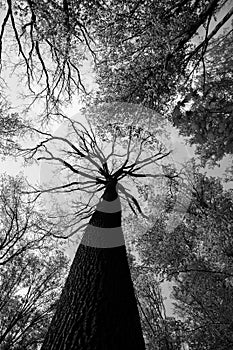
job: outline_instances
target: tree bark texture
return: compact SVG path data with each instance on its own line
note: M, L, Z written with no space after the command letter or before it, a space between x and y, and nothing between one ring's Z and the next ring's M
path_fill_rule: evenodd
M41 350L115 350L126 349L143 350L145 347L133 285L128 264L125 243L120 240L113 240L113 246L109 248L107 240L107 247L103 248L103 241L99 247L94 246L90 240L85 239L85 232L83 239L78 248L58 304L57 309L50 325ZM112 235L111 228L117 229L121 227L121 213L119 210L114 213L100 211L96 210L89 223L89 226L99 228L106 233L108 230ZM106 204L108 201L102 201Z

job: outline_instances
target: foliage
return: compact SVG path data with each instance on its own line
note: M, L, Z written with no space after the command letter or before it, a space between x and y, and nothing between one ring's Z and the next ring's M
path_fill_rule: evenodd
M46 245L53 234L55 235L59 229L47 216L43 208L39 207L39 204L35 196L29 195L23 193L28 187L25 182L25 179L21 176L13 177L5 175L2 175L0 185L0 210L1 214L0 223L0 266L5 264L29 250L40 249Z
M179 128L180 134L189 137L189 143L197 145L196 149L196 153L204 165L208 162L216 164L216 162L222 159L224 155L233 153L233 126L232 122L233 118L233 102L232 98L233 94L233 75L232 71L233 61L233 33L232 31L227 34L220 35L218 39L214 40L207 53L204 68L196 77L195 88L185 92L185 98L179 102L173 112L172 119L175 126Z
M55 301L60 292L68 266L68 260L62 251L62 245L60 241L58 250L58 241L53 238L59 230L48 217L38 200L38 196L26 194L28 186L23 176L19 175L15 177L3 174L0 183L0 210L1 214L0 225L0 339L0 348L6 350L10 349L15 350L24 349L37 350L42 341L55 307Z
M176 85L185 74L186 67L192 62L197 63L201 60L211 39L231 15L230 10L209 34L209 25L214 16L220 11L226 2L222 0L212 0L207 3L201 0L193 2L187 1L143 1L122 3L122 1L95 1L91 4L87 1L77 1L67 0L62 2L55 0L44 1L22 0L6 1L1 6L3 13L0 36L0 53L2 72L7 67L7 72L16 74L20 74L21 79L28 88L27 94L34 102L40 98L45 102L47 117L53 112L53 108L57 108L66 102L70 101L77 91L85 91L85 87L82 81L81 64L90 56L96 63L97 80L100 85L101 96L105 96L113 100L144 102L147 106L160 110L176 91ZM203 24L206 28L206 38L196 47L192 41L198 30ZM11 56L12 47L18 47L19 56Z
M174 287L173 296L176 300L175 304L177 313L185 320L186 328L185 340L189 345L191 349L230 349L233 343L232 330L232 319L233 315L232 300L232 294L233 290L232 283L232 277L222 271L213 271L210 263L200 258L192 266L193 270L182 275Z
M85 117L95 128L96 133L101 139L106 141L109 137L117 133L118 137L123 139L128 137L129 130L131 130L133 139L140 139L147 136L147 142L149 141L156 144L162 135L164 136L168 134L167 129L169 122L164 120L164 118L157 112L140 104L121 102L112 102L110 103L87 104L82 108L82 112Z
M214 268L221 268L225 264L229 265L228 256L231 257L231 249L232 241L231 232L233 216L232 211L233 202L232 195L232 191L224 191L220 182L214 178L209 178L200 173L195 175L195 184L193 184L193 195L192 200L182 223L171 233L167 228L166 224L169 216L162 212L160 217L154 225L154 227L145 234L140 243L140 247L143 259L155 267L157 271L169 277L181 272L185 272L189 265L199 257L206 259L210 262ZM152 251L147 251L150 244L152 245ZM156 254L153 253L153 247L156 251Z
M0 230L0 348L5 350L12 349L16 350L20 349L37 350L39 345L42 341L55 307L54 302L59 294L68 265L68 261L63 252L57 248L58 242L51 236L56 233L59 228L54 226L54 223L50 221L34 195L24 194L28 187L24 178L20 175L15 177L4 175L1 176L0 189L0 209L1 213Z
M153 272L149 272L139 266L134 266L139 271L134 283L136 290L139 310L140 312L143 331L146 343L146 348L149 350L163 350L161 349L174 350L180 348L182 341L181 335L183 326L181 321L175 319L175 318L167 316L160 284Z
M100 8L92 23L99 48L97 55L96 73L99 86L97 94L97 101L113 102L117 101L126 102L141 103L160 112L168 109L165 105L176 96L178 85L182 85L189 80L190 66L198 66L205 54L210 41L232 14L231 9L226 15L222 21L217 24L209 34L209 26L214 16L218 14L225 2L212 0L207 2L201 1L154 1L128 1L127 4L120 1L113 1ZM200 40L199 46L194 44L200 26L205 26L205 38Z
M14 154L16 149L18 146L17 139L22 135L25 130L23 123L17 112L14 112L9 104L2 95L0 98L0 154L5 155Z
M87 224L86 220L92 215L95 206L99 200L98 193L114 180L117 183L118 191L134 213L138 212L143 216L141 209L134 195L129 192L127 182L131 181L132 185L143 182L142 180L148 178L155 179L163 177L172 182L179 174L174 170L162 165L162 160L167 157L170 153L162 143L157 141L151 134L146 132L136 133L133 127L123 128L121 132L117 129L112 128L107 140L103 140L98 134L98 130L89 123L85 124L70 118L63 116L67 124L64 123L65 134L62 136L44 132L32 127L29 128L30 131L41 136L41 141L34 146L27 148L22 147L19 151L26 161L37 161L48 162L57 166L55 171L64 172L64 177L59 183L54 180L53 184L46 185L46 188L42 185L32 188L31 192L40 196L47 193L62 194L62 208L55 205L56 214L53 218L63 225L67 234L64 238L71 236ZM68 208L65 208L65 202L70 194ZM79 193L76 195L72 197L73 193ZM84 194L87 196L84 201Z
M60 138L35 128L31 129L43 139L33 148L21 150L25 160L51 161L62 166L60 172L68 173L67 182L47 188L29 188L22 178L2 177L0 193L0 265L1 269L0 286L0 347L5 350L34 349L40 344L55 306L53 301L58 295L67 263L63 253L56 251L52 236L61 237L61 227L66 230L66 237L78 231L76 225L90 216L96 203L92 202L111 180L122 181L119 185L120 194L133 211L142 213L141 204L147 203L154 211L150 218L155 218L155 207L159 209L153 227L145 233L133 236L137 244L142 266L132 268L136 286L143 326L149 349L178 349L184 340L192 349L228 349L232 347L232 288L233 242L232 238L233 206L233 191L224 191L220 181L195 171L193 177L188 178L191 201L183 220L178 226L174 224L173 210L183 209L177 205L177 173L167 165L160 173L151 172L169 153L158 140L165 127L165 113L179 130L181 135L188 137L190 145L196 145L196 154L204 165L210 163L215 164L227 154L232 154L233 144L232 104L233 88L232 77L233 37L231 27L217 37L218 32L232 16L233 9L226 10L230 2L225 0L127 1L61 1L7 0L0 5L3 10L0 37L1 84L11 73L26 89L21 94L31 102L42 101L45 107L44 118L56 117L77 92L86 92L81 66L86 59L94 60L98 91L94 98L86 97L86 110L91 127L87 130L81 123L62 116L70 125L69 138ZM20 147L17 141L26 131L20 115L2 97L0 103L0 150L3 155L12 154ZM38 208L38 199L43 194L52 192L63 195L74 192L75 197L70 206L70 213L63 207L55 207L57 216L50 217ZM166 316L158 278L164 278L175 282L173 294L176 301L176 310L183 321L170 319ZM148 195L153 188L152 184L142 181L149 176L154 183L161 177L166 178L168 190L153 197ZM131 228L145 229L145 221L141 220ZM140 202L130 192L128 184L136 189ZM205 33L202 38L197 34L200 30ZM227 178L232 179L232 168ZM105 102L100 106L92 103ZM139 106L149 107L146 111ZM57 150L54 144L60 144Z
M81 62L87 57L91 55L94 57L94 53L91 47L92 40L88 26L89 19L83 14L83 6L86 6L85 2L50 0L52 1L16 0L6 0L5 3L1 2L1 10L3 13L3 20L1 25L0 38L0 57L2 78L7 80L7 75L14 73L15 77L19 75L19 81L23 86L29 88L24 92L24 96L31 97L31 103L41 99L46 108L44 117L49 117L50 112L54 112L60 105L72 100L72 96L78 91L85 91L80 71ZM18 55L12 55L17 47Z
M163 211L152 229L148 231L138 239L138 249L144 268L149 267L156 275L174 282L173 294L176 304L176 311L184 322L185 326L182 331L182 340L189 344L191 349L227 349L232 346L232 339L230 330L232 326L232 255L233 194L231 190L224 190L219 179L205 176L196 169L192 184L192 200L182 223L171 233L167 228L167 222L169 218L169 212Z
M55 248L54 242L50 240L50 243L40 251L39 250L24 252L18 255L1 267L0 288L0 316L1 320L0 329L0 349L5 350L11 349L16 350L22 349L29 350L37 350L39 346L42 342L50 320L55 309L57 299L61 290L68 267L68 261L64 254Z

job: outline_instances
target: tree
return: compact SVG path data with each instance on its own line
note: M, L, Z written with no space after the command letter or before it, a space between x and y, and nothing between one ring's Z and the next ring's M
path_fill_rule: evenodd
M143 332L146 343L146 348L149 350L173 350L181 348L182 340L182 328L184 328L181 321L175 319L167 316L166 309L164 303L164 299L162 295L161 286L158 276L156 276L150 268L135 264L133 271L137 270L137 277L134 276L137 293L137 297L139 305L139 310L141 315Z
M68 264L68 260L62 251L60 242L60 249L57 248L57 242L52 235L57 233L58 229L48 217L39 202L37 196L26 194L28 188L25 178L21 175L14 177L3 174L0 180L0 209L1 215L0 226L0 347L5 350L10 349L18 350L19 349L37 350L47 328L47 324L53 314L54 308L53 298L56 299L61 287Z
M35 188L31 191L40 195L49 191L69 193L77 190L87 192L89 199L85 205L79 200L73 201L72 215L67 215L66 229L72 229L65 237L73 235L80 228L80 224L91 216L88 226L86 222L83 237L77 251L62 293L54 316L43 344L42 349L57 349L61 347L65 349L118 349L123 346L128 348L132 346L136 349L144 349L144 345L137 306L127 260L125 244L121 228L121 209L118 193L126 200L133 212L139 211L142 215L141 209L135 197L130 192L122 180L132 178L136 179L165 177L172 181L178 174L166 172L155 173L156 168L151 166L156 164L170 153L157 143L153 146L150 140L150 135L141 134L135 135L132 128L127 129L125 137L120 137L117 130L109 135L111 143L101 147L101 140L95 132L95 128L90 126L86 127L79 122L66 117L69 127L67 137L56 136L31 128L44 138L35 147L22 150L24 156L29 159L36 158L41 161L52 161L62 165L64 169L68 169L73 176L69 176L65 183L56 186L45 188ZM105 190L94 212L92 201L97 192ZM51 145L57 142L57 148Z
M1 3L1 9L3 13L3 20L1 25L0 38L0 56L2 79L6 78L6 74L10 75L12 72L20 75L19 83L23 82L23 86L28 88L23 95L31 98L29 104L39 100L44 103L45 109L44 118L49 118L50 112L54 113L63 104L71 100L73 95L78 91L85 91L80 71L81 62L88 56L95 56L92 47L92 39L88 25L89 18L83 15L83 7L89 7L85 3L66 0L62 2L54 0L45 2L41 1L25 0L7 0L5 4ZM12 56L11 50L17 48L19 54Z
M64 102L70 102L75 94L81 90L85 92L82 73L80 66L89 56L95 64L102 97L113 100L141 102L158 110L163 109L165 104L176 92L176 85L185 74L186 68L191 65L198 65L204 56L209 43L232 15L231 9L210 31L210 25L222 9L226 8L230 1L218 0L210 0L206 3L200 0L192 2L181 0L175 2L159 1L130 1L123 5L121 1L108 2L96 1L91 4L87 1L76 2L69 0L61 1L51 0L45 2L29 0L7 0L1 7L4 13L0 34L0 55L2 71L18 73L29 90L24 94L29 96L32 101L43 100L46 108L44 117L51 117L50 113L54 113L54 108L59 112ZM197 32L203 25L207 35L196 45L192 44ZM13 47L17 47L20 55L14 57L10 54Z
M167 223L170 213L163 212L151 230L138 239L138 248L144 267L149 266L153 273L174 283L173 297L175 298L176 312L184 321L182 333L183 341L190 345L191 349L211 349L215 347L219 349L227 349L232 346L231 327L232 303L231 299L232 289L232 228L233 218L232 213L233 203L232 190L224 190L220 180L200 173L196 167L192 184L192 199L182 223L171 233L167 228Z
M68 260L62 251L55 248L56 241L51 239L43 248L25 251L21 253L13 258L0 268L1 273L0 284L0 316L1 320L0 329L0 349L5 350L11 349L16 350L22 349L29 350L36 350L42 342L50 320L54 312L56 304L56 300L62 287L67 270L68 264Z
M13 154L18 145L17 142L17 138L21 136L25 130L24 129L24 125L18 113L13 111L11 106L5 97L3 93L3 89L1 89L0 106L0 153L4 156L9 154Z
M201 250L201 255L211 262L216 268L220 265L224 264L228 261L226 254L230 254L231 240L231 236L230 232L232 223L232 190L224 191L220 179L205 176L196 169L194 175L190 194L192 197L189 207L181 223L175 230L172 236L168 230L167 222L169 219L169 212L165 206L153 228L146 232L145 236L141 237L140 246L140 251L144 259L144 255L147 262L148 244L158 251L156 255L150 254L150 263L160 272L172 276L179 272L185 272L186 266L189 266ZM169 199L171 205L173 205L171 199Z
M79 246L55 314L41 349L56 349L60 348L67 349L118 349L122 347L140 349L145 349L139 317L127 260L123 236L120 226L120 202L115 188L116 182L110 181L100 203L92 217Z
M58 229L48 217L43 209L39 204L34 195L30 195L24 194L28 187L25 182L25 179L21 176L14 177L5 175L2 175L0 179L0 211L1 215L0 222L0 266L4 265L29 250L36 249L41 249L54 233L55 236Z
M199 66L203 62L209 44L233 13L231 7L220 21L216 19L223 7L230 4L226 1L213 0L208 2L198 1L148 1L128 2L123 6L121 1L115 1L99 8L99 16L93 19L93 26L99 47L99 53L97 53L97 63L95 67L97 79L99 86L96 97L98 102L126 102L141 103L159 112L169 110L167 105L177 97L177 92L185 88L190 81L192 75L191 71ZM205 33L204 38L200 38L196 44L198 32L204 26ZM218 22L210 32L210 26L213 22L214 17Z
M228 349L232 347L233 341L231 329L232 329L232 285L225 273L221 271L213 271L211 264L199 258L192 266L193 270L184 274L179 279L174 287L173 296L175 299L175 311L185 320L186 326L186 332L183 334L186 341L192 349L213 349L213 347L220 349Z
M107 130L104 136L100 133L98 127L92 126L87 120L87 126L73 119L63 116L65 121L64 126L66 136L53 135L47 132L41 131L31 126L28 127L28 132L38 135L42 138L34 147L25 148L20 147L18 154L23 156L26 162L37 161L54 164L56 172L64 173L64 178L57 182L57 177L53 178L53 186L49 184L46 189L44 185L34 186L29 193L33 193L39 196L48 193L62 194L62 206L65 207L66 201L70 201L64 211L60 207L55 207L55 210L60 212L56 215L59 222L67 223L65 227L67 232L66 237L75 234L82 223L85 228L85 222L93 213L93 208L99 200L98 193L103 190L106 184L105 175L107 179L114 174L124 185L120 185L119 189L122 195L133 211L138 210L142 214L140 207L135 197L130 194L127 190L126 184L130 181L132 186L143 181L143 179L150 178L155 179L163 177L170 181L178 177L178 172L174 169L168 168L162 164L162 160L169 156L171 152L145 128L140 134L134 132L135 126L128 123L120 128L110 127L109 131ZM84 193L86 196L86 204L83 200ZM158 171L153 165L157 164ZM80 181L83 177L87 181ZM122 164L122 159L126 160ZM75 192L75 196L71 195ZM62 220L58 219L62 216Z
M172 120L175 126L179 128L181 135L188 136L189 143L196 146L196 153L200 158L204 166L208 162L214 164L221 159L227 154L232 154L233 150L232 135L233 130L232 121L232 113L233 109L232 96L233 83L232 68L233 63L232 59L233 47L232 43L233 35L231 30L227 35L223 34L213 41L206 54L205 66L196 77L195 87L185 94L184 100L179 101L173 112Z

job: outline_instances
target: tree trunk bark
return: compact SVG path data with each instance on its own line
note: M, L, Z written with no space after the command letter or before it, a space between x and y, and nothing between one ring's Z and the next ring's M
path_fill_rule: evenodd
M55 313L46 336L41 350L115 350L126 349L143 350L145 347L136 300L127 259L126 249L121 228L121 216L120 201L116 194L104 192L103 201L99 203L90 221L79 246L64 287Z

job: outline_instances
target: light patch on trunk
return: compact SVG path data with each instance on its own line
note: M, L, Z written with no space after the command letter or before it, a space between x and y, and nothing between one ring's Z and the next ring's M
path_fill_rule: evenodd
M96 208L98 211L106 213L113 213L121 211L121 206L119 197L112 201L109 201L103 200L99 202Z
M86 246L89 246L97 248L110 248L117 247L121 246L126 244L125 243L123 233L121 227L109 228L100 228L95 226L89 225L88 225L84 233L81 243L82 244Z

